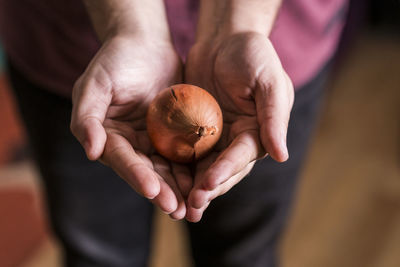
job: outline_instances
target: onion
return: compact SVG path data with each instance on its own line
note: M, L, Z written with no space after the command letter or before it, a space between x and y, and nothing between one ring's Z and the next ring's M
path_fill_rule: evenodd
M160 92L150 104L147 115L147 130L151 141L156 150L163 156L172 161L183 163L188 163L199 159L203 157L210 151L220 138L222 131L223 123L221 110L218 104L211 94L199 87L187 84L177 84L165 89Z

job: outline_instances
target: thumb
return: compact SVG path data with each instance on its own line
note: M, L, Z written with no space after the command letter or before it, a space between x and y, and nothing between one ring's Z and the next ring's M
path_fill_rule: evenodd
M286 142L287 130L294 99L294 91L292 83L286 73L283 72L282 77L273 83L261 83L256 90L255 94L257 114L257 119L260 126L260 139L265 149L273 159L279 162L283 162L287 160L289 156Z
M73 104L70 127L73 134L78 140L84 148L87 156L91 160L97 160L102 155L107 137L103 124L108 108L111 102L111 95L109 86L102 85L95 79L84 80L82 77L74 84L72 100Z

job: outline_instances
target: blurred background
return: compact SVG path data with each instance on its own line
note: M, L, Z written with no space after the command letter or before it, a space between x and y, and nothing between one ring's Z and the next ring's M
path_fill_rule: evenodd
M283 267L359 267L400 267L400 25L400 2L395 0L377 1L354 1L350 13L350 23L347 28L335 71L331 78L319 122L297 192L291 215L280 246L280 255ZM29 155L29 148L4 71L4 58L0 50L0 267L59 267L62 253L48 226L39 175ZM167 216L157 213L151 267L186 267L191 266L186 234L182 223L169 220Z

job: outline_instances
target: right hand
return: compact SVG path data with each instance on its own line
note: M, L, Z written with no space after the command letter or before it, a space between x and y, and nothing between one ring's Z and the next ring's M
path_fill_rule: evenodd
M140 194L149 199L174 219L182 219L186 212L185 202L173 176L179 176L179 172L172 175L171 164L155 154L147 134L145 120L148 105L161 89L181 81L181 62L172 45L169 41L159 41L151 39L117 35L105 41L102 47L90 63L86 70L77 81L73 90L73 106L71 124L71 131L83 146L89 160L99 160L109 166L135 190ZM174 172L178 171L185 172L185 167L174 165Z

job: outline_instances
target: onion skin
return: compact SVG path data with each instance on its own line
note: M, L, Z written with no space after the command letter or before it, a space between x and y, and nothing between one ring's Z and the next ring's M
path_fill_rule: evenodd
M199 87L187 84L177 84L162 90L151 103L149 107L146 120L148 133L153 145L159 154L172 161L180 163L189 163L204 157L214 146L218 141L221 135L223 126L222 113L218 104L211 94Z

